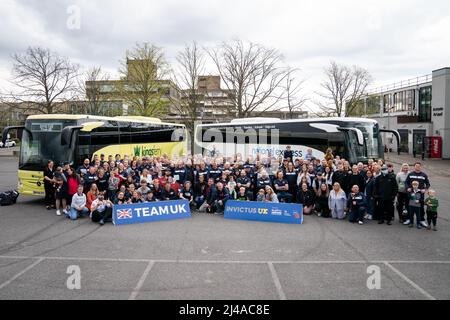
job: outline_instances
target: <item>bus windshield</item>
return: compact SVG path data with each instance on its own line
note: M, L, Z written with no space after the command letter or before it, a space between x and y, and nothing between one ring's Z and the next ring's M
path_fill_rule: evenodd
M19 162L19 169L24 170L31 170L42 171L48 160L53 160L56 166L66 161L72 161L73 155L69 146L61 146L61 131L66 126L75 124L75 121L57 120L44 120L37 120L27 121L25 126L26 130L23 131L21 150Z

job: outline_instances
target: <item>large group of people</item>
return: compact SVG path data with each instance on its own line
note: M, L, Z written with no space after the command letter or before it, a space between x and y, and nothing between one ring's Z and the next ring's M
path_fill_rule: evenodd
M393 165L380 160L369 159L368 163L351 164L328 149L322 159L314 158L310 149L303 158L294 158L290 146L278 157L248 157L244 159L238 154L230 157L193 155L185 156L178 159L170 159L167 155L141 158L124 155L94 155L93 159L87 159L78 167L73 167L65 162L56 168L53 161L49 160L44 172L45 201L47 209L55 208L57 215L64 214L72 220L87 215L95 222L102 224L111 220L113 206L120 204L186 199L195 212L223 214L227 200L268 202L302 203L304 215L316 214L323 218L347 219L353 223L363 224L367 220L378 220L379 224L391 225L397 209L399 222L409 226L419 228L436 229L438 201L435 191L431 189L427 174L422 171L421 163L417 162L411 170L408 164L403 164L399 173L395 174Z

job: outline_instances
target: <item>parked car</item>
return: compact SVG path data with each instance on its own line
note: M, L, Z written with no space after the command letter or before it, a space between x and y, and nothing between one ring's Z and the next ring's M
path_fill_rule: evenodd
M16 142L13 140L7 139L4 144L1 140L0 143L0 148L7 148L14 147L16 146Z

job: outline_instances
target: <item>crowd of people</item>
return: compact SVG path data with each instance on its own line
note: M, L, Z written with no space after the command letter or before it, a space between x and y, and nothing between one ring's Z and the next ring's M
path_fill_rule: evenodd
M422 171L421 162L416 162L412 171L408 164L403 164L400 172L395 173L393 165L371 159L366 164L360 163L352 165L328 148L323 159L314 158L310 149L303 158L295 158L289 145L279 157L249 157L244 159L238 154L231 157L219 156L212 157L199 155L185 156L180 159L170 159L167 155L141 158L117 155L94 155L93 160L85 159L83 164L76 168L64 163L57 167L50 159L44 171L45 200L47 209L55 208L57 215L65 214L69 219L76 219L85 215L102 225L111 220L113 205L183 199L189 201L193 211L222 214L228 200L297 203L302 204L304 215L316 214L324 218L347 219L353 223L363 224L367 220L378 220L379 224L391 225L397 209L399 222L410 227L424 228L436 230L438 201L435 191L431 189L427 174Z

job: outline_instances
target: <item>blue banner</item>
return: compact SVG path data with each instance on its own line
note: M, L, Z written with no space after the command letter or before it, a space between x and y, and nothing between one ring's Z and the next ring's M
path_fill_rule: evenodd
M270 222L274 222L296 224L303 224L303 208L301 204L276 203L264 202L238 201L227 201L225 209L224 216L227 219L234 219L249 220Z
M165 201L141 203L118 205L114 205L113 210L113 221L114 225L121 225L168 220L187 218L191 217L189 202L185 200L177 200L173 201Z

